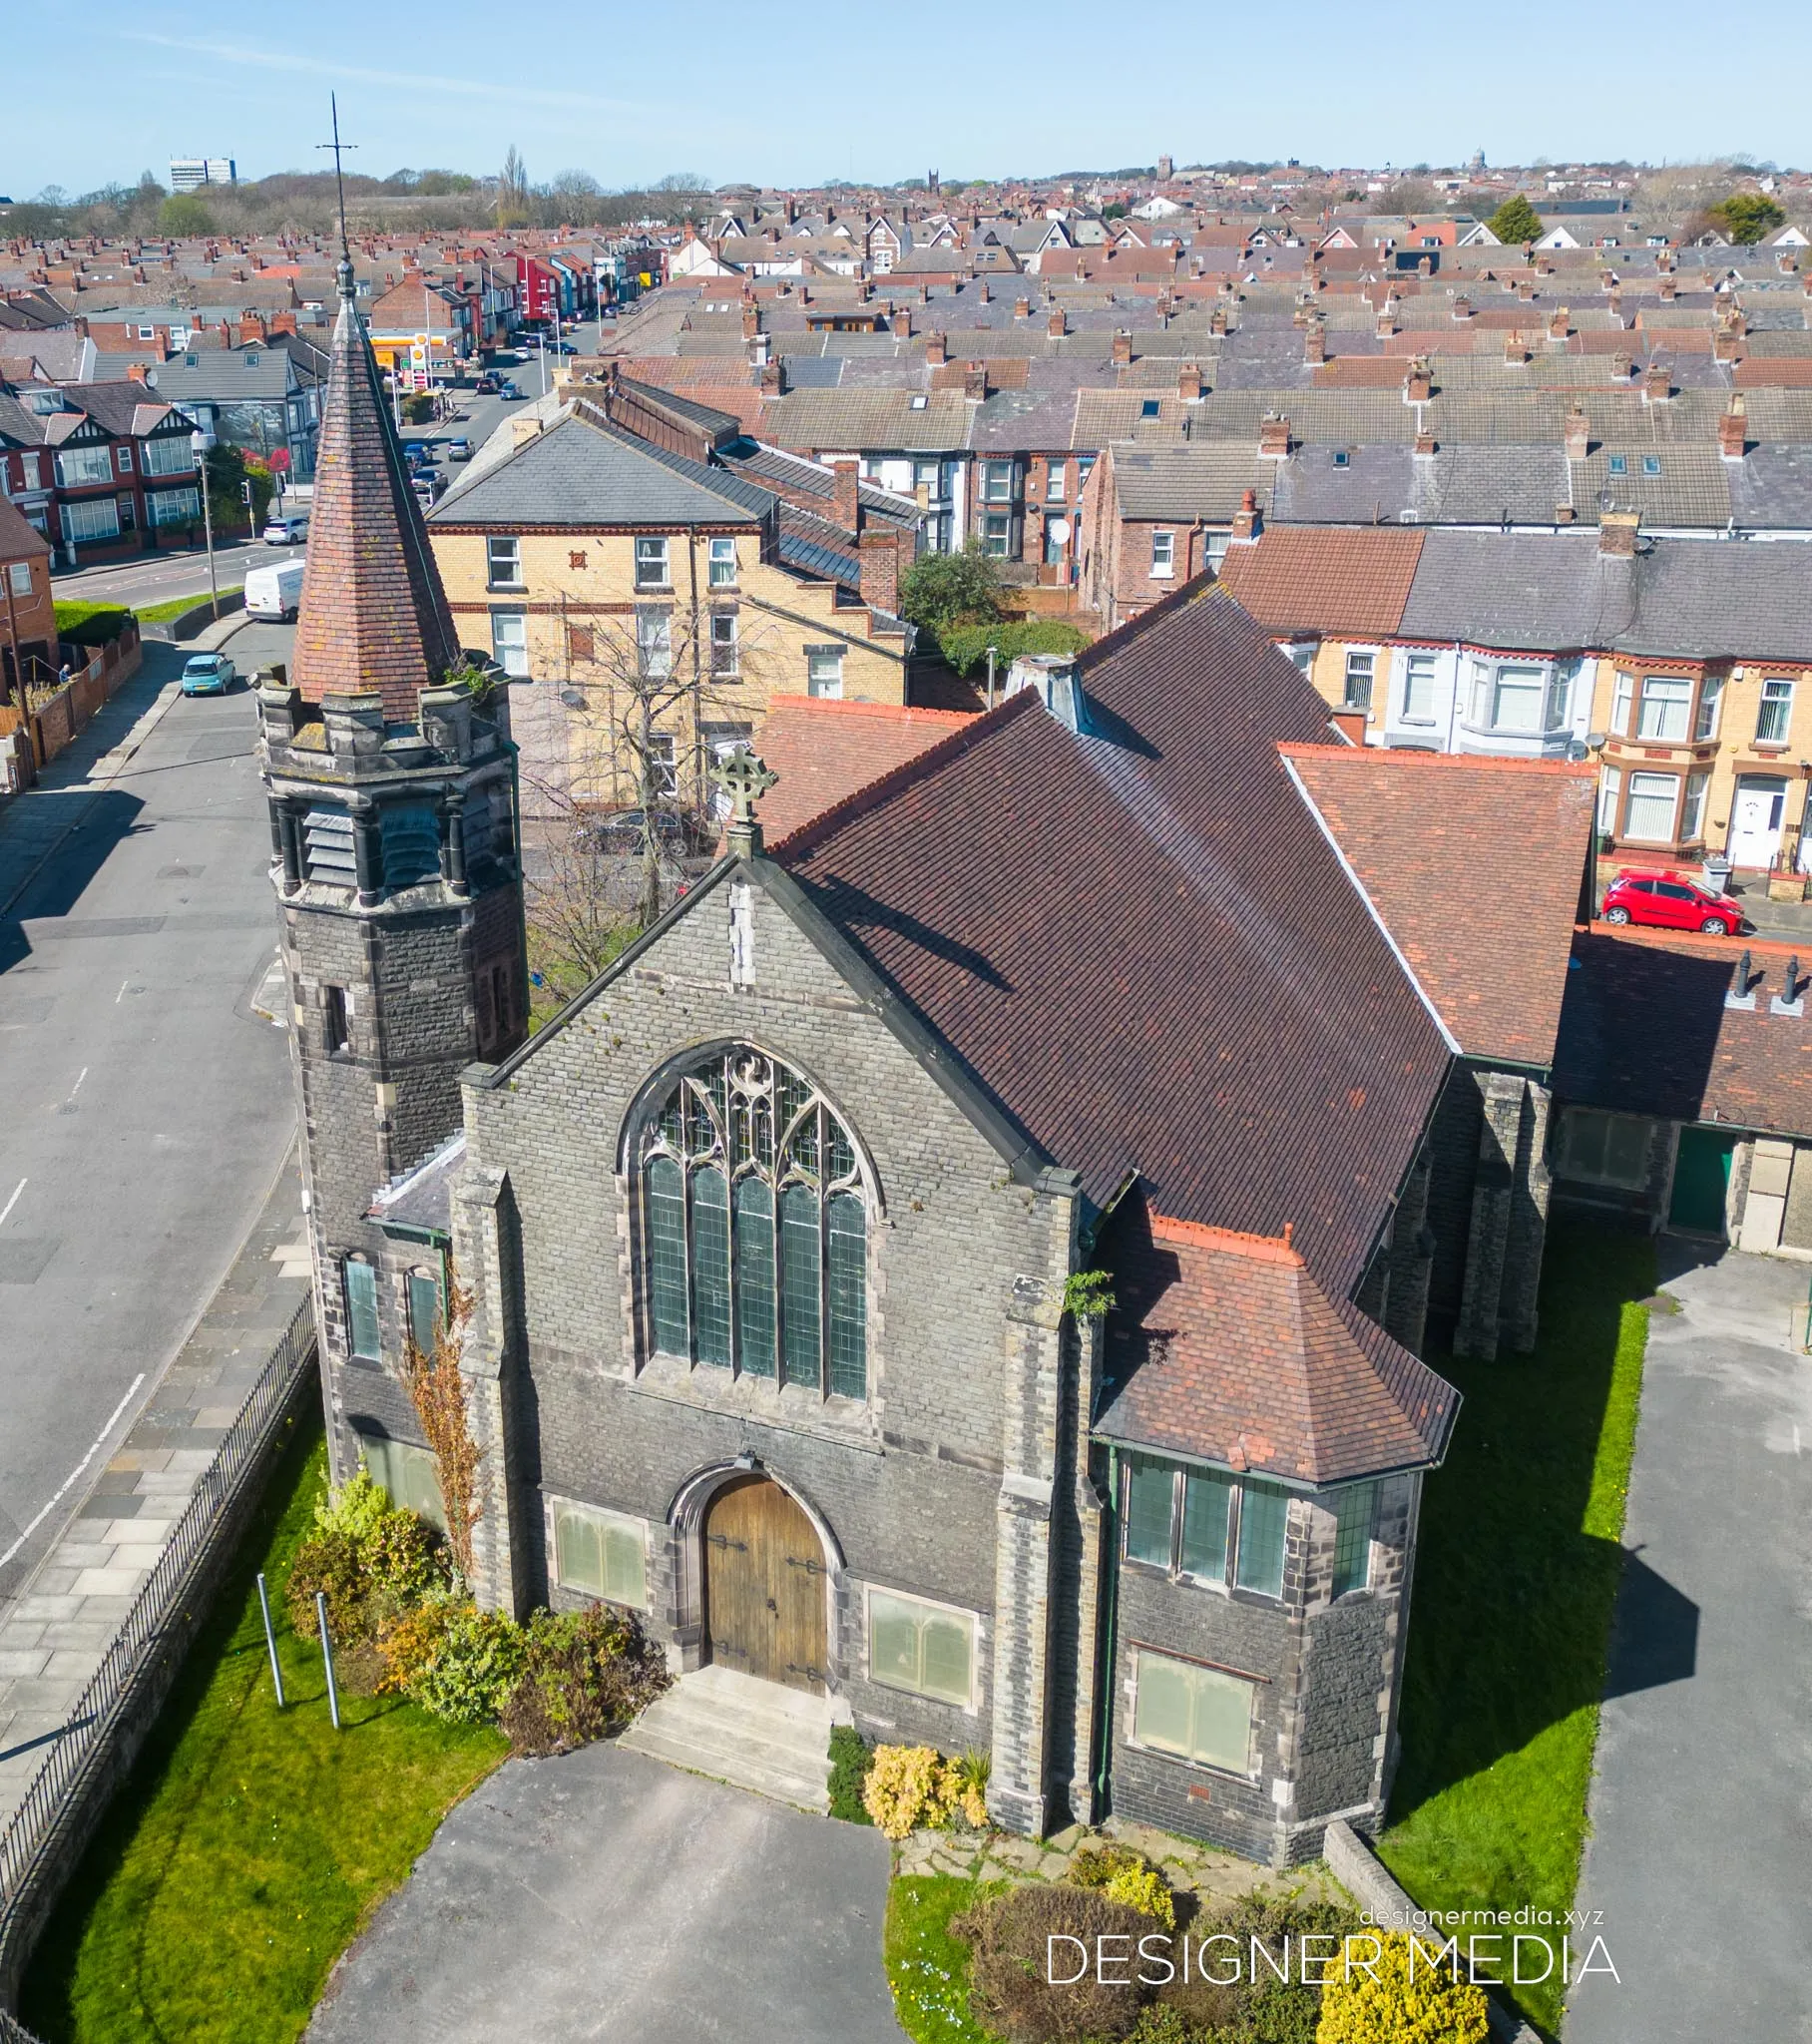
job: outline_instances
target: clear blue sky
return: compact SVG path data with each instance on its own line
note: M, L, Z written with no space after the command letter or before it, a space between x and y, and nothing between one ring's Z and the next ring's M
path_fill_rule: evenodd
M1458 9L1385 9L1311 0L1280 9L1124 11L1058 1L1024 10L927 0L915 9L841 4L502 7L448 0L416 10L332 0L291 8L196 0L181 9L92 0L78 14L46 4L14 11L7 30L7 117L0 129L0 192L21 200L54 183L72 194L153 170L163 181L171 155L230 154L246 177L321 164L329 88L337 89L353 167L382 176L402 167L493 171L514 141L536 183L576 167L617 188L684 169L723 181L810 185L836 176L890 183L936 166L950 179L1147 162L1296 157L1328 165L1458 163L1480 146L1494 163L1624 157L1658 163L1736 154L1785 163L1812 158L1803 110L1812 53L1812 9L1791 0L1754 0L1735 17L1669 0L1614 11L1553 0Z

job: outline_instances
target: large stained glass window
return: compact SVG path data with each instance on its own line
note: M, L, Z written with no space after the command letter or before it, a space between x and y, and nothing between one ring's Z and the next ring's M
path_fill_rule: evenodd
M656 1348L698 1363L852 1399L866 1397L867 1202L853 1142L837 1115L809 1083L760 1051L739 1045L705 1058L681 1075L647 1118L639 1149L649 1314Z

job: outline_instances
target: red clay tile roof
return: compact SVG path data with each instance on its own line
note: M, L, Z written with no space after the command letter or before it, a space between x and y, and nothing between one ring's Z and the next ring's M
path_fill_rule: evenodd
M1134 1194L1105 1231L1099 1254L1113 1276L1117 1303L1107 1321L1107 1379L1096 1431L1110 1439L1297 1482L1329 1484L1441 1461L1458 1410L1458 1393L1349 1303L1329 1299L1293 1249L1283 1241L1190 1226L1150 1212Z
M1362 528L1268 527L1255 543L1229 547L1219 578L1234 597L1268 632L1321 632L1363 638L1387 638L1397 632L1422 552L1424 532L1390 527Z
M1589 913L1586 875L1594 822L1596 772L1590 765L1477 758L1365 747L1286 745L1280 749L1429 997L1466 1054L1484 1059L1539 1066L1552 1064L1575 926ZM1488 869L1494 848L1511 861L1495 878Z
M822 812L974 721L960 713L780 694L772 697L757 746L763 761L780 778L762 801L760 814L765 835L776 842Z
M1683 1122L1718 1122L1753 1131L1812 1138L1812 1004L1799 1017L1772 1013L1772 999L1785 996L1789 966L1797 956L1796 993L1804 1001L1812 968L1812 941L1800 944L1712 938L1651 930L1616 930L1596 924L1576 936L1554 1079L1556 1097L1569 1104ZM1745 950L1749 955L1753 1010L1726 1007L1726 995L1735 992Z
M49 542L37 531L4 494L0 494L0 562L13 562L53 552ZM4 610L0 608L0 618L5 616Z
M1441 1033L1282 766L1279 740L1314 741L1325 732L1326 705L1233 602L1200 582L1186 586L1081 656L1090 728L1075 734L1027 690L772 848L773 853L1049 1159L1082 1174L1087 1198L1103 1206L1136 1169L1169 1214L1208 1225L1278 1235L1286 1221L1324 1287L1345 1297L1360 1277L1450 1066Z
M335 328L317 459L304 578L296 626L291 679L305 700L317 703L327 694L381 691L387 721L412 724L418 717L418 695L459 663L459 645L417 501L409 483L372 352L349 299L342 304Z

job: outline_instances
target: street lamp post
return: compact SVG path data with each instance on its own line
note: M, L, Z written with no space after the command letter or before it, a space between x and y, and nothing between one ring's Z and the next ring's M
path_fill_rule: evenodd
M192 442L197 458L205 522L206 545L210 577L211 601L214 620L219 621L220 607L213 535L210 497L206 464L206 436L198 430L192 436Z

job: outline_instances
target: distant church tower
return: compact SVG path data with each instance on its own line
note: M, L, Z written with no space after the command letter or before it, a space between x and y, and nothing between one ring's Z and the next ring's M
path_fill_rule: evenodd
M427 1159L463 1126L458 1074L469 1062L503 1058L525 1037L527 993L515 762L503 676L486 655L462 653L367 340L356 314L350 257L342 265L292 673L270 672L259 685L262 774L268 800L296 1083L330 1440L343 1460L343 1373L353 1355L398 1354L409 1303L382 1273L383 1238L365 1217L377 1190Z

